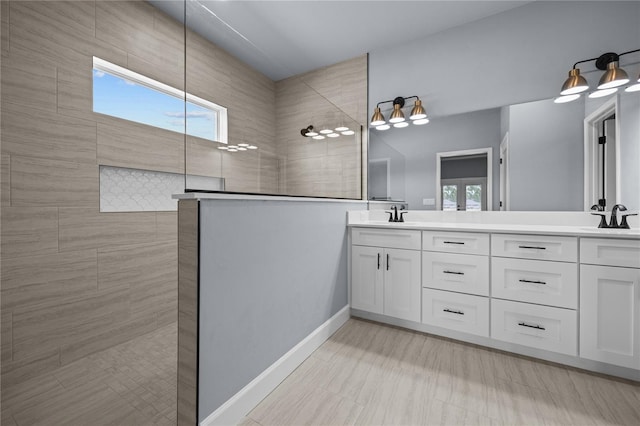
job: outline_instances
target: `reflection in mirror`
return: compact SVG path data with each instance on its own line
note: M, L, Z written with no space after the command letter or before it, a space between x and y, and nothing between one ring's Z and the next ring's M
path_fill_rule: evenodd
M252 29L234 27L238 14L246 7L240 2L230 3L206 0L188 0L178 2L153 1L154 5L164 10L178 20L184 20L186 28L185 79L186 92L227 108L228 128L228 143L222 140L212 141L195 136L185 137L185 185L187 191L221 191L206 184L210 180L223 181L226 192L362 199L362 123L366 121L367 57L363 56L294 76L281 62L262 54ZM302 136L301 129L309 126L333 132L323 139ZM196 116L186 110L184 117L192 119ZM208 117L198 116L203 121Z
M631 210L640 209L640 93L621 93L610 98L581 100L566 104L554 104L552 100L544 100L444 117L436 117L427 125L383 132L370 129L369 161L388 161L389 198L408 202L410 209L437 209L445 206L438 203L442 189L436 182L438 165L436 158L438 152L491 147L496 154L493 161L492 196L486 202L495 210L538 211L586 211L604 196L608 211L614 204L621 203ZM614 113L615 121L608 120L604 128L610 142L604 152L604 174L602 149L598 143L604 120ZM370 181L375 179L373 170L369 172ZM456 210L459 203L460 196L456 196Z
M438 153L437 158L439 162L439 197L436 201L436 207L441 210L450 211L480 211L487 210L487 200L492 198L487 192L489 182L491 160L490 156L491 148L478 153L469 153L469 151L460 151L445 153Z

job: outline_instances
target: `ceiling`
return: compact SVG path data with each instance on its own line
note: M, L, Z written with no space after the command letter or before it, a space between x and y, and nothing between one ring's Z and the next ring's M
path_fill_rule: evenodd
M238 0L186 0L186 12L183 0L149 0L152 4L182 22L185 15L188 27L266 75L275 81L355 57L366 53L423 38L432 34L493 15L532 2L528 1L437 1L415 0L411 1L383 0L298 0L290 1L262 0L258 1Z

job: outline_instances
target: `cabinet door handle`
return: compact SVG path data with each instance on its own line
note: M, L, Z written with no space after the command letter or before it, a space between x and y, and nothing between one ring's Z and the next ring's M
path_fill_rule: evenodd
M528 283L537 284L546 285L547 283L543 281L534 280L520 279L519 278L519 282Z
M460 311L457 311L446 308L447 309L443 309L443 312L446 312L455 314L460 315L464 315L464 312Z
M517 247L524 249L533 249L546 250L546 247L536 246L520 245Z
M444 269L443 273L447 274L464 275L464 272L451 271L445 270Z
M446 244L450 244L463 245L466 243L464 242L449 241L445 241L442 243Z
M517 324L520 326L537 329L542 330L546 330L546 328L539 325L534 325L528 324L524 322L521 322Z
M377 267L378 271L380 269L380 265L381 255L380 253L377 253Z
M386 270L389 270L389 262L390 258L388 253L386 256Z

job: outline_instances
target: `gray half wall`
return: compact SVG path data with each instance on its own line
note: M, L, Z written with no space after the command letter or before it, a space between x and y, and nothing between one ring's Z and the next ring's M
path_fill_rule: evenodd
M203 420L318 327L348 304L348 273L346 214L347 210L366 210L366 202L337 202L229 200L200 200L200 271L199 422Z

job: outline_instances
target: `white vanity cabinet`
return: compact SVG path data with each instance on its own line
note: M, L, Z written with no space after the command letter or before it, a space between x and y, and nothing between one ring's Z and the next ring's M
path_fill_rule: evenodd
M482 336L489 336L489 233L423 231L422 271L422 322L426 324Z
M362 317L486 346L640 381L640 234L618 235L608 230L601 235L589 230L559 230L550 225L547 234L505 225L489 226L451 223L442 229L438 225L416 229L415 225L379 227L351 227L351 307Z
M491 261L492 281L491 286L491 336L495 339L569 355L577 355L578 343L577 326L578 274L577 257L578 241L576 237L533 235L492 234L491 251L492 256Z
M640 241L634 240L582 238L580 248L580 357L634 369L640 369Z
M421 273L420 260L420 231L402 230L391 230L372 228L352 228L352 261L351 304L352 308L416 322L420 322L420 277Z

